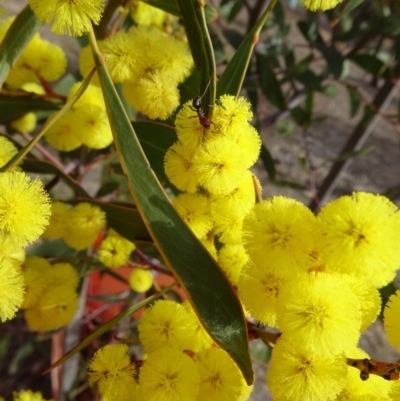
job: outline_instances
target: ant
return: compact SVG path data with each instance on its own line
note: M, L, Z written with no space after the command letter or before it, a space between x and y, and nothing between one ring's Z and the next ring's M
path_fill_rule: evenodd
M212 122L209 117L207 117L202 107L202 99L207 91L208 88L211 82L212 77L211 77L208 83L202 96L196 96L192 101L192 106L189 107L196 112L199 119L200 125L204 128L208 130L210 129Z

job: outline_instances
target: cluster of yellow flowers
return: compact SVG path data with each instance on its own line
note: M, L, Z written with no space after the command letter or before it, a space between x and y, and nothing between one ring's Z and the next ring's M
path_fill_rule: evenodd
M248 122L253 118L249 103L242 97L237 99L233 96L225 95L218 100L213 112L211 129L207 130L201 125L198 117L190 102L186 103L177 115L175 123L178 140L165 154L165 172L169 179L182 193L173 200L173 204L179 214L214 257L216 257L232 282L236 284L241 269L248 259L242 244L241 231L244 217L255 203L255 188L253 176L249 169L256 161L260 152L261 141L256 130ZM214 236L218 236L218 241L225 245L217 252L214 242Z
M250 260L238 280L238 291L245 308L254 318L271 327L279 329L282 334L274 348L267 376L267 381L275 401L313 400L317 401L372 399L378 393L390 400L391 383L378 376L364 383L360 378L358 369L346 365L346 358L365 358L365 354L356 348L360 335L376 318L382 305L378 289L392 281L400 260L400 215L396 206L384 197L366 193L355 193L351 196L345 196L328 204L315 216L302 203L282 197L275 197L257 204L246 217L243 226L244 245ZM390 324L396 329L400 328L394 316L400 312L400 302L397 307ZM400 331L395 336L400 345Z
M139 363L132 363L128 355L128 346L120 344L107 345L96 352L88 366L89 383L97 385L102 398L111 401L159 400L172 401L180 400L195 401L205 400L214 401L226 400L233 401L243 401L247 399L252 388L246 384L238 368L226 352L216 346L201 325L193 309L187 301L181 304L171 301L159 300L145 310L139 324L139 338L147 354L145 360Z
M43 235L44 238L62 238L69 247L78 250L82 250L90 247L105 227L106 223L106 215L98 206L87 203L80 203L72 208L67 204L59 202L53 202L52 207L52 213L49 225Z
M41 79L50 83L60 78L65 72L67 65L67 59L63 49L59 46L41 38L38 32L25 48L16 62L12 67L8 76L5 82L10 89L20 89L24 84L33 82L39 84ZM14 17L9 17L0 23L0 41L2 41L9 28L14 20Z
M33 256L27 258L24 263L22 272L24 277L26 294L22 307L25 311L25 318L28 325L32 330L45 331L52 330L64 326L70 322L78 308L78 296L77 289L79 282L79 277L77 272L71 264L67 263L56 263L52 265L45 259L40 257Z
M106 59L108 71L113 82L123 84L123 94L128 104L136 110L145 114L151 119L166 120L178 106L180 98L178 88L178 84L184 81L188 76L193 66L192 56L186 43L166 34L157 27L140 25L127 32L119 32L102 41L99 41L99 47ZM79 62L80 71L84 77L95 67L90 48L86 47L82 50ZM94 83L98 83L98 79L94 79Z
M113 141L112 133L106 111L104 100L100 88L90 84L84 93L69 111L56 122L45 134L46 141L57 149L63 151L71 151L83 145L87 146L94 149L102 149L110 145ZM77 81L70 89L68 99L74 95L82 83ZM49 117L48 121L49 123L55 114Z

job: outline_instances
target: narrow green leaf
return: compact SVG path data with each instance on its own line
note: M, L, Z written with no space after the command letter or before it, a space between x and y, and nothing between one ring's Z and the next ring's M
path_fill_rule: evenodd
M341 11L336 17L334 21L332 21L332 24L336 24L340 19L347 15L353 10L365 1L363 0L349 0L345 6Z
M341 76L344 66L344 59L340 52L336 48L332 46L328 47L324 46L317 49L322 53L322 54L326 61L327 69L335 78L339 78Z
M355 151L348 152L337 157L330 161L334 162L333 163L344 161L355 158L359 157L364 156L374 151L376 149L372 146L369 146L369 147Z
M0 124L3 124L21 117L27 113L31 112L40 111L45 111L58 110L62 107L60 105L46 100L38 97L37 95L11 96L3 94L0 94Z
M357 89L352 86L346 86L348 91L350 103L350 117L354 117L358 110L360 106L361 102L361 98L359 93Z
M0 87L2 86L12 66L16 61L26 46L30 41L41 26L42 24L37 18L28 5L26 6L15 19L4 39L0 44Z
M269 151L266 146L262 144L260 155L260 157L271 181L275 181L276 175L275 163Z
M117 182L107 182L101 186L97 192L95 196L95 198L100 198L108 195L118 190L119 186L119 183Z
M296 123L300 126L304 126L307 124L308 118L308 113L302 107L299 106L292 108L290 111L292 117Z
M309 91L320 91L322 90L321 83L321 78L318 77L313 71L309 70L306 71L296 76L296 80L297 80L303 84Z
M243 82L249 63L252 52L255 45L258 42L261 29L270 15L277 1L278 0L271 0L269 5L261 17L245 38L228 64L218 81L217 88L217 97L227 94L238 96L242 86Z
M385 63L375 56L370 54L355 54L350 56L350 60L357 64L367 72L378 78L382 77L388 79L389 77L389 72L388 67Z
M141 302L128 308L110 320L106 322L87 337L85 339L70 350L61 358L42 373L42 375L46 374L56 367L59 366L75 354L83 349L104 333L108 331L122 320L131 315L143 307L156 300L158 297L167 292L177 284L174 283L159 292L147 298Z
M400 15L398 15L392 14L380 20L380 29L379 27L380 32L384 34L385 35L392 36L396 36L400 35Z
M305 38L310 42L319 42L323 43L323 40L318 31L318 13L308 11L307 14L307 20L303 21L299 21L297 25L299 29Z
M205 328L216 342L227 351L238 365L248 383L253 383L253 372L248 350L247 330L241 305L233 289L213 258L204 248L192 232L175 211L159 183L148 161L145 157L131 124L126 115L100 55L95 53L95 60L114 137L114 141L119 155L121 164L128 179L132 195L145 223L167 266L173 271L175 276L181 284ZM95 40L92 36L92 46L96 49Z
M160 9L174 15L179 16L180 16L179 10L176 4L175 0L141 0L148 4L152 6ZM207 4L205 6L205 12L206 20L209 22L213 21L218 15L218 14L217 10L213 7Z
M152 239L140 214L136 208L132 206L117 204L119 203L112 203L102 202L91 199L88 202L98 206L107 214L107 225L112 228L120 234L131 241L141 240L142 241L152 242Z
M173 188L165 174L164 167L164 156L167 151L177 140L177 136L175 131L172 127L165 124L154 122L141 121L139 122L134 122L133 126L142 148L159 181L163 184Z
M177 5L184 22L187 37L196 68L200 73L201 79L200 92L202 95L208 85L208 88L202 100L203 105L214 105L216 94L216 69L214 53L212 44L207 27L204 11L204 3L197 0L176 0ZM207 116L210 117L212 113L212 107L203 108Z
M261 55L257 55L258 67L260 74L261 84L263 92L267 99L274 105L281 110L286 110L286 103L279 81L278 81L267 57Z
M307 71L310 64L313 60L315 55L311 54L302 59L297 65L290 69L286 76L281 80L282 83L286 82L298 77L299 76Z
M86 198L90 198L90 195L81 187L77 181L57 167L51 163L46 161L25 157L22 166L23 170L29 172L39 174L53 174L62 178L67 185L73 190L75 194Z

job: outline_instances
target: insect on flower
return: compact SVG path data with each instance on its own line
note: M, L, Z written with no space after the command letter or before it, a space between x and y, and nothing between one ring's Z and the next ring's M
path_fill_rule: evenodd
M208 83L202 96L197 96L192 100L192 104L191 109L195 111L196 111L201 126L206 129L209 130L211 126L213 123L208 116L206 116L205 112L202 106L202 99L207 91L208 88L211 82L212 77L211 77ZM211 107L213 106L208 106Z

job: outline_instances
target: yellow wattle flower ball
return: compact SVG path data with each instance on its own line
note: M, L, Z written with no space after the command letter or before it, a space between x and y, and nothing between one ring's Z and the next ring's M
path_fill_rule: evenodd
M43 397L43 395L39 392L34 392L30 390L22 390L18 392L13 392L13 401L46 401ZM49 400L52 401L54 400Z
M175 349L166 348L156 352L150 353L143 366L140 371L139 380L139 390L141 395L140 399L148 401L175 401L179 400L192 401L196 401L199 390L199 376L196 364L189 356L182 352Z
M359 192L348 196L344 196L331 202L322 208L318 215L317 220L321 234L318 240L321 257L326 263L329 270L350 274L359 277L366 277L371 279L379 289L393 280L396 270L400 263L400 214L397 207L385 197L368 193Z
M196 150L193 159L193 170L198 179L199 184L210 193L214 195L223 195L232 192L243 180L245 176L247 168L239 162L243 157L243 152L239 145L227 137L221 135L206 141Z
M164 162L164 167L166 175L173 185L175 185L179 190L191 193L197 192L198 180L194 170L193 160L195 152L195 148L191 148L186 146L180 142L177 142L169 148L165 155Z
M16 146L8 139L4 136L0 136L0 167L2 167L18 153L18 150Z
M29 0L29 4L38 19L45 23L50 24L51 31L57 34L64 35L80 36L84 33L90 31L92 23L97 25L100 21L101 16L104 6L104 0L75 0L72 2L69 0Z
M136 370L134 364L132 364L129 354L129 347L125 344L111 344L98 349L88 364L88 379L91 386L97 385L103 400L118 400L122 401L135 400L135 395L138 386L134 378L134 375Z
M210 203L206 196L197 193L195 194L181 194L172 200L172 204L178 213L191 229L195 235L199 238L203 237L212 229L213 223L211 216L211 212Z
M316 234L316 220L312 212L301 203L295 200L280 196L276 196L256 204L246 217L243 224L243 235L245 248L252 261L259 266L263 266L265 263L274 265L279 268L282 275L290 276L297 272L306 272L311 265L311 254L314 249Z
M241 273L237 284L239 297L245 308L249 312L252 317L269 326L278 329L277 304L279 295L289 279L281 275L278 270L271 264L269 266L265 264L261 267L252 263L248 263L243 269Z
M24 314L27 324L32 330L41 331L46 331L53 330L66 325L72 320L78 308L78 295L73 288L63 286L49 286L41 296L37 303L31 308L26 309Z
M195 355L195 360L199 371L200 381L199 392L197 400L220 401L238 401L242 390L242 384L241 380L242 376L237 366L228 354L224 350L216 348L210 348Z
M145 114L151 119L155 119L166 120L179 105L180 96L176 83L170 78L169 74L160 71L156 71L147 74L134 81L130 82L124 83L123 88L123 93L126 100L131 107Z
M159 300L145 310L141 317L138 328L140 341L147 352L151 353L161 351L167 348L174 348L182 351L187 349L191 349L191 340L187 334L193 329L189 320L188 313L182 305L173 301L165 300Z
M3 322L14 317L16 312L22 305L24 298L24 281L19 267L15 267L10 261L2 259L0 265L0 320Z
M68 216L70 209L68 205L61 202L53 202L51 206L51 216L49 224L46 229L42 235L43 238L56 238L63 237L66 229Z
M37 123L37 119L35 114L32 112L30 112L17 119L10 122L10 126L16 131L22 133L29 133L33 131L36 127Z
M272 355L267 373L267 383L274 400L289 401L334 401L345 385L347 373L347 367L345 355L327 356L319 354L307 353L302 352L292 345L290 341L282 336L277 342L273 350Z
M168 16L168 13L158 8L152 6L148 4L141 1L134 1L130 9L130 14L133 20L139 25L153 25L158 27L162 27L164 23Z
M115 233L108 235L102 242L98 250L98 257L100 262L107 267L111 268L115 268L123 266L127 263L130 257L131 253L135 250L135 246L132 242L121 236Z
M98 206L87 203L80 203L69 212L68 221L65 234L64 234L63 238L67 245L77 250L82 250L92 245L100 233L105 228L106 222L106 215Z
M133 270L129 277L129 283L132 290L138 293L143 293L147 291L152 287L154 280L153 276L150 270L146 270L137 268L137 269Z
M384 312L384 326L387 337L390 344L400 350L400 318L399 320L400 312L400 290L397 290L396 293L391 295L385 307Z
M36 240L43 232L48 223L51 211L50 201L48 195L44 191L42 182L39 179L31 180L27 174L15 171L0 173L0 235L12 245L17 248L26 246Z
M337 355L356 345L360 334L361 316L359 303L356 297L343 279L326 273L302 273L287 281L281 290L277 302L277 315L279 328L295 348L302 352L327 356Z
M214 341L209 335L201 324L199 319L189 301L185 300L182 305L188 313L189 321L190 319L191 330L188 334L191 338L191 351L195 352L195 353L203 351L213 346Z
M225 273L233 285L237 286L242 269L250 259L241 243L225 244L218 252L218 262Z

